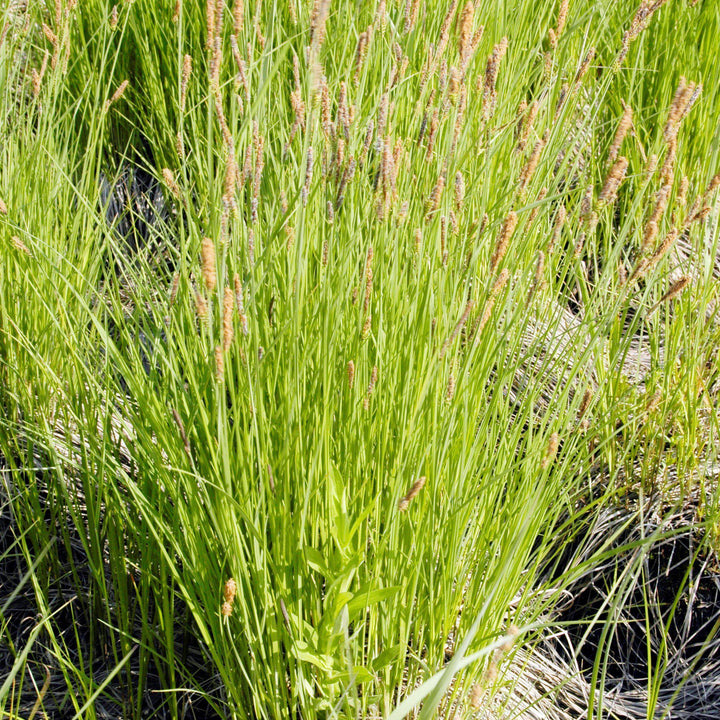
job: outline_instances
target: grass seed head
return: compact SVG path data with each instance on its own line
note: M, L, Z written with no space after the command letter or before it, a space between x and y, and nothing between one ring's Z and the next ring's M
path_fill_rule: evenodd
M240 37L243 29L244 15L244 0L234 0L232 13L233 17L233 33L236 37Z
M681 294L691 282L691 276L683 276L674 282L665 294L661 297L660 303L668 302Z
M619 123L612 143L609 150L607 165L614 163L617 158L618 153L624 139L628 131L632 125L632 108L623 101L624 112Z
M378 377L378 370L377 366L373 366L371 373L371 377L366 392L366 394L363 401L364 409L367 410L369 409L370 400L373 393L374 392Z
M588 409L593 398L593 390L590 386L585 391L578 410L578 418L580 419L584 416Z
M36 99L40 94L43 78L47 68L49 55L46 50L43 55L43 59L39 73L34 67L31 71L31 75L33 92L33 95Z
M518 222L517 215L514 211L510 211L504 220L502 227L498 236L494 252L491 259L491 272L494 272L506 254L509 242L514 232Z
M463 8L460 19L460 26L458 40L458 48L461 59L465 59L471 51L471 45L473 30L472 31L475 9L472 0L468 0Z
M648 269L656 265L668 252L675 242L678 236L678 232L677 228L673 227L668 232L662 242L649 259Z
M559 433L553 432L550 437L541 463L541 469L546 469L555 458L559 447Z
M658 232L658 223L651 219L645 226L641 246L641 252L644 254L648 252L653 245Z
M181 80L181 89L180 102L181 110L184 112L186 104L188 83L192 72L192 57L188 54L184 54Z
M181 192L179 187L175 179L174 173L168 168L164 168L162 171L163 178L166 185L171 192L176 198L181 199Z
M302 200L303 206L306 206L308 201L310 186L312 181L313 173L314 152L312 147L308 147L306 159L305 176L304 184L302 190Z
M214 242L209 237L204 237L202 243L201 250L202 272L205 285L208 291L212 293L215 290L217 281L216 266L216 258Z
M660 176L661 182L665 185L672 185L674 180L674 172L677 148L677 142L676 138L672 138L668 143L666 157L660 172Z
M226 582L224 586L223 593L224 601L232 605L235 599L237 591L237 584L233 578L229 578Z
M545 134L534 146L519 176L518 191L522 195L533 176L538 166L541 154L546 142L547 138Z
M204 323L208 320L209 316L209 311L207 302L204 296L197 290L195 294L195 299L196 313L199 320Z
M111 105L119 101L123 96L129 84L129 80L126 79L120 84L111 97L105 104L105 110L107 111Z
M566 211L565 206L561 204L558 207L553 226L553 230L550 242L548 246L548 253L552 253L562 234L562 230L566 220Z
M555 33L558 38L562 35L566 25L569 7L569 0L561 0L558 12L557 27L556 25Z
M683 175L681 179L680 184L676 198L676 203L680 206L684 207L686 203L687 199L687 195L689 187L689 179L687 175Z
M406 0L405 13L404 32L407 33L413 29L417 21L419 12L420 0Z
M465 195L465 180L462 172L458 171L455 176L454 187L454 195L455 207L458 212L462 211Z
M496 83L500 64L506 53L508 46L508 39L505 35L493 48L487 62L484 79L482 109L483 117L487 120L494 112L497 99Z
M415 481L406 494L398 503L398 510L402 512L406 511L413 499L417 497L417 496L423 488L426 482L426 476L421 476Z
M439 209L445 184L445 177L442 173L438 178L425 205L425 211L426 219L429 219Z
M18 236L14 235L11 238L11 243L15 249L29 256L31 255L31 253L27 246L23 242Z
M214 45L216 30L216 5L215 0L206 0L206 21L207 33L206 48L210 50Z
M330 0L315 0L311 14L310 31L310 41L311 51L316 52L322 44L325 38L326 24L330 4Z
M180 278L180 274L176 273L173 278L173 279L169 295L169 304L172 308L176 300L179 288Z
M577 72L575 79L575 85L580 84L590 67L593 60L595 56L596 51L594 47L591 47L584 58L582 63L580 67Z
M503 644L499 648L502 652L506 654L510 652L516 640L520 633L519 628L513 622L508 628L506 632L507 637Z
M602 189L598 197L598 203L603 206L611 204L616 200L619 187L623 180L628 167L628 159L621 155L615 162L607 175Z
M248 336L249 332L248 321L245 310L244 301L244 294L239 274L235 272L233 279L236 306L241 325L241 329L244 335Z
M469 695L469 701L470 707L474 710L480 710L482 706L482 702L484 694L484 689L481 683L477 682L472 685Z
M215 348L214 353L216 369L216 377L219 382L224 382L224 358L223 349L221 345L217 345Z
M234 336L233 314L234 300L234 292L229 288L225 288L223 299L223 350L226 351L231 347Z
M354 68L353 83L356 87L359 84L360 76L367 51L370 37L370 29L369 29L360 33L356 48Z

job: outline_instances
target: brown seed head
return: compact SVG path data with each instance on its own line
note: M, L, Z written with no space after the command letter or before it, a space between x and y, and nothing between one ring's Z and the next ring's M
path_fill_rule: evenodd
M58 42L58 37L48 25L42 22L42 30L46 38L53 46L57 46Z
M471 51L472 29L475 9L472 0L468 0L462 11L460 22L460 27L458 41L458 48L461 59L465 59Z
M109 108L112 104L120 100L124 94L130 82L126 79L120 84L111 97L106 103L105 108Z
M606 205L614 202L617 197L617 191L624 178L629 164L627 158L621 156L614 163L607 176L603 187L598 197L598 203L601 205Z
M186 103L188 83L192 72L192 58L189 54L185 54L183 60L183 64L181 80L181 90L180 103L181 109L184 113Z
M353 388L355 379L355 365L353 360L350 360L347 365L348 386L351 390Z
M592 62L595 56L596 49L592 46L587 53L576 75L575 80L576 85L580 83L585 75L589 69Z
M216 5L215 0L206 0L206 15L207 35L206 48L210 48L214 47L216 28Z
M202 243L201 251L202 271L205 286L209 292L213 292L216 286L217 281L215 247L214 243L210 238L204 237Z
M18 236L14 235L11 238L11 242L14 248L29 256L32 254L28 248Z
M625 137L632 124L632 108L623 101L624 112L618 125L614 139L609 150L607 165L614 163L617 158L618 152Z
M305 176L304 185L302 189L302 198L303 206L307 205L309 195L309 191L313 175L314 152L312 147L308 147L306 159Z
M592 400L594 394L592 388L588 387L585 391L580 406L578 410L578 418L582 418L587 411Z
M406 0L404 30L407 33L413 29L417 21L419 10L420 0Z
M243 29L244 13L244 0L234 0L233 9L233 33L236 37L240 37Z
M398 503L398 509L401 511L407 511L411 501L420 493L426 482L426 476L421 476L415 481L406 494Z
M230 288L225 288L223 300L223 350L226 351L231 347L234 336L233 316L234 294Z
M720 186L720 173L717 173L711 180L705 193L705 196L708 197Z
M660 246L655 251L648 261L648 269L652 268L655 265L666 255L675 242L678 236L678 229L673 227L668 232Z
M225 602L232 605L235 599L237 591L237 585L233 578L229 578L224 585L223 594Z
M519 151L523 151L527 144L533 125L538 113L539 107L538 101L533 101L530 105L525 116L522 121L522 125L517 147Z
M500 64L507 50L508 44L508 37L503 37L500 42L495 45L488 59L486 67L484 82L482 108L483 116L486 120L493 114L497 100L496 83Z
M180 198L181 194L179 186L178 186L173 173L169 168L164 168L162 171L163 178L168 188L175 197Z
M687 175L683 175L681 179L680 184L676 198L676 203L680 206L684 207L686 203L687 198L687 194L689 187L689 179Z
M431 192L430 196L426 202L425 211L427 219L435 213L439 208L445 184L445 177L442 173L438 178L436 183Z
M484 693L483 687L481 683L474 683L470 691L469 699L470 707L474 710L479 710L482 706L482 701Z
M325 38L326 24L330 4L330 0L315 0L311 14L310 35L310 46L316 52L322 44Z
M658 160L657 154L651 154L648 158L645 170L645 175L648 180L655 172L657 168Z
M378 377L378 370L377 366L373 366L373 368L371 372L371 376L364 400L364 408L366 411L369 407L369 402L376 385Z
M209 317L208 304L204 297L200 292L196 291L195 296L196 313L200 321L203 322L207 321Z
M353 78L353 82L356 87L359 83L360 76L362 69L363 63L366 55L370 37L370 32L367 30L360 33L356 48L354 73Z
M520 633L519 628L513 622L508 628L506 632L506 639L504 643L499 648L502 653L509 653L511 650L516 640Z
M517 215L514 211L510 211L503 222L503 225L497 239L496 246L491 261L491 273L495 271L507 252L508 245L517 225Z
M176 273L173 278L173 279L169 295L169 303L172 308L176 300L179 288L180 278L180 274Z
M541 464L541 469L546 469L554 459L557 453L559 445L559 436L557 432L555 432L550 436Z
M519 176L518 191L519 193L523 193L532 178L539 163L540 157L546 141L545 136L542 137L534 146L532 151L528 159Z
M235 190L237 181L238 170L235 155L234 147L231 145L229 147L224 180L224 187L223 202L228 206L232 205L234 201Z
M658 232L658 224L651 219L646 225L644 229L642 242L641 245L641 253L646 254L650 249L654 242Z
M462 210L465 196L465 180L462 172L458 171L456 174L454 184L454 196L455 206L458 211Z
M661 297L660 303L669 301L681 294L691 281L691 276L683 276L674 282L666 293Z
M215 347L214 356L215 356L216 372L216 377L219 382L222 382L224 379L224 358L222 346L219 345Z
M677 147L677 142L676 138L672 138L668 143L667 153L660 174L661 182L665 185L672 185L674 180L674 171Z
M569 4L569 0L561 0L558 13L558 17L557 24L555 32L557 37L561 36L564 30L566 23L568 14Z

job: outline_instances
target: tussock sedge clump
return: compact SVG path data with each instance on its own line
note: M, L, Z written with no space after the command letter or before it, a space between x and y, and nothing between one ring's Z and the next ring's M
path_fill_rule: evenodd
M614 702L626 717L718 717L717 628L703 615L717 572L720 233L720 70L713 50L720 26L714 3L679 0L516 2L512 9L487 1L208 0L204 2L10 1L0 12L0 716L325 719L601 717ZM687 551L670 584L658 579L678 537ZM625 628L645 626L647 641Z

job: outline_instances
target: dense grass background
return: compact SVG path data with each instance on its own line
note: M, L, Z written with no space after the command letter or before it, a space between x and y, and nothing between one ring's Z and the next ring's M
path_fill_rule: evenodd
M563 24L564 5L531 2L249 2L243 3L59 1L55 4L4 2L0 48L0 446L4 535L0 627L8 678L0 687L0 716L323 718L490 712L494 695L514 682L503 671L554 627L554 610L578 575L619 551L609 544L583 556L583 539L608 507L687 509L709 558L720 540L717 500L718 278L717 182L720 73L713 49L720 30L720 5L713 0L646 3L573 0ZM159 181L165 204L139 248L131 249L108 222L103 193L132 165ZM615 198L603 192L625 103L633 119L614 154L628 161ZM609 598L618 609L628 584L642 582L640 554ZM662 687L664 659L648 646L648 687ZM700 96L675 92L688 83L702 84ZM602 695L602 646L594 684ZM654 536L631 541L649 552ZM614 613L597 615L611 633ZM646 241L654 211L658 234ZM587 716L601 711L591 694Z

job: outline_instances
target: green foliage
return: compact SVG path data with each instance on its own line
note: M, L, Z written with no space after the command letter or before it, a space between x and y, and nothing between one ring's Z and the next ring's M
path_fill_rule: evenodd
M0 48L0 243L0 462L13 520L29 570L39 620L25 648L13 647L0 602L0 627L20 674L40 640L54 663L53 707L70 716L96 718L101 703L128 718L141 718L154 688L154 712L178 718L199 698L215 716L239 718L401 717L424 703L421 718L452 707L471 714L467 691L507 655L508 644L536 642L571 576L559 561L603 508L626 496L659 494L671 502L699 497L699 514L718 537L717 502L709 469L717 454L718 238L717 190L720 69L711 50L720 28L716 3L669 1L652 14L621 60L624 33L637 26L634 5L603 0L572 1L564 32L552 4L476 2L469 35L462 33L466 7L408 3L247 2L237 29L228 6L214 42L201 4L161 2L58 1L58 10L9 3ZM150 229L153 242L131 251L106 220L101 187L131 163L161 183L167 211ZM618 150L628 164L615 201L601 202L623 101L633 109L632 125ZM681 76L703 87L697 102L680 106L676 150L664 132ZM10 678L0 689L0 716L30 713L9 690ZM665 186L667 196L656 239L646 248L642 239ZM618 583L618 598L640 571L635 566ZM658 154L660 169L646 172L650 156ZM223 597L229 577L238 591Z

